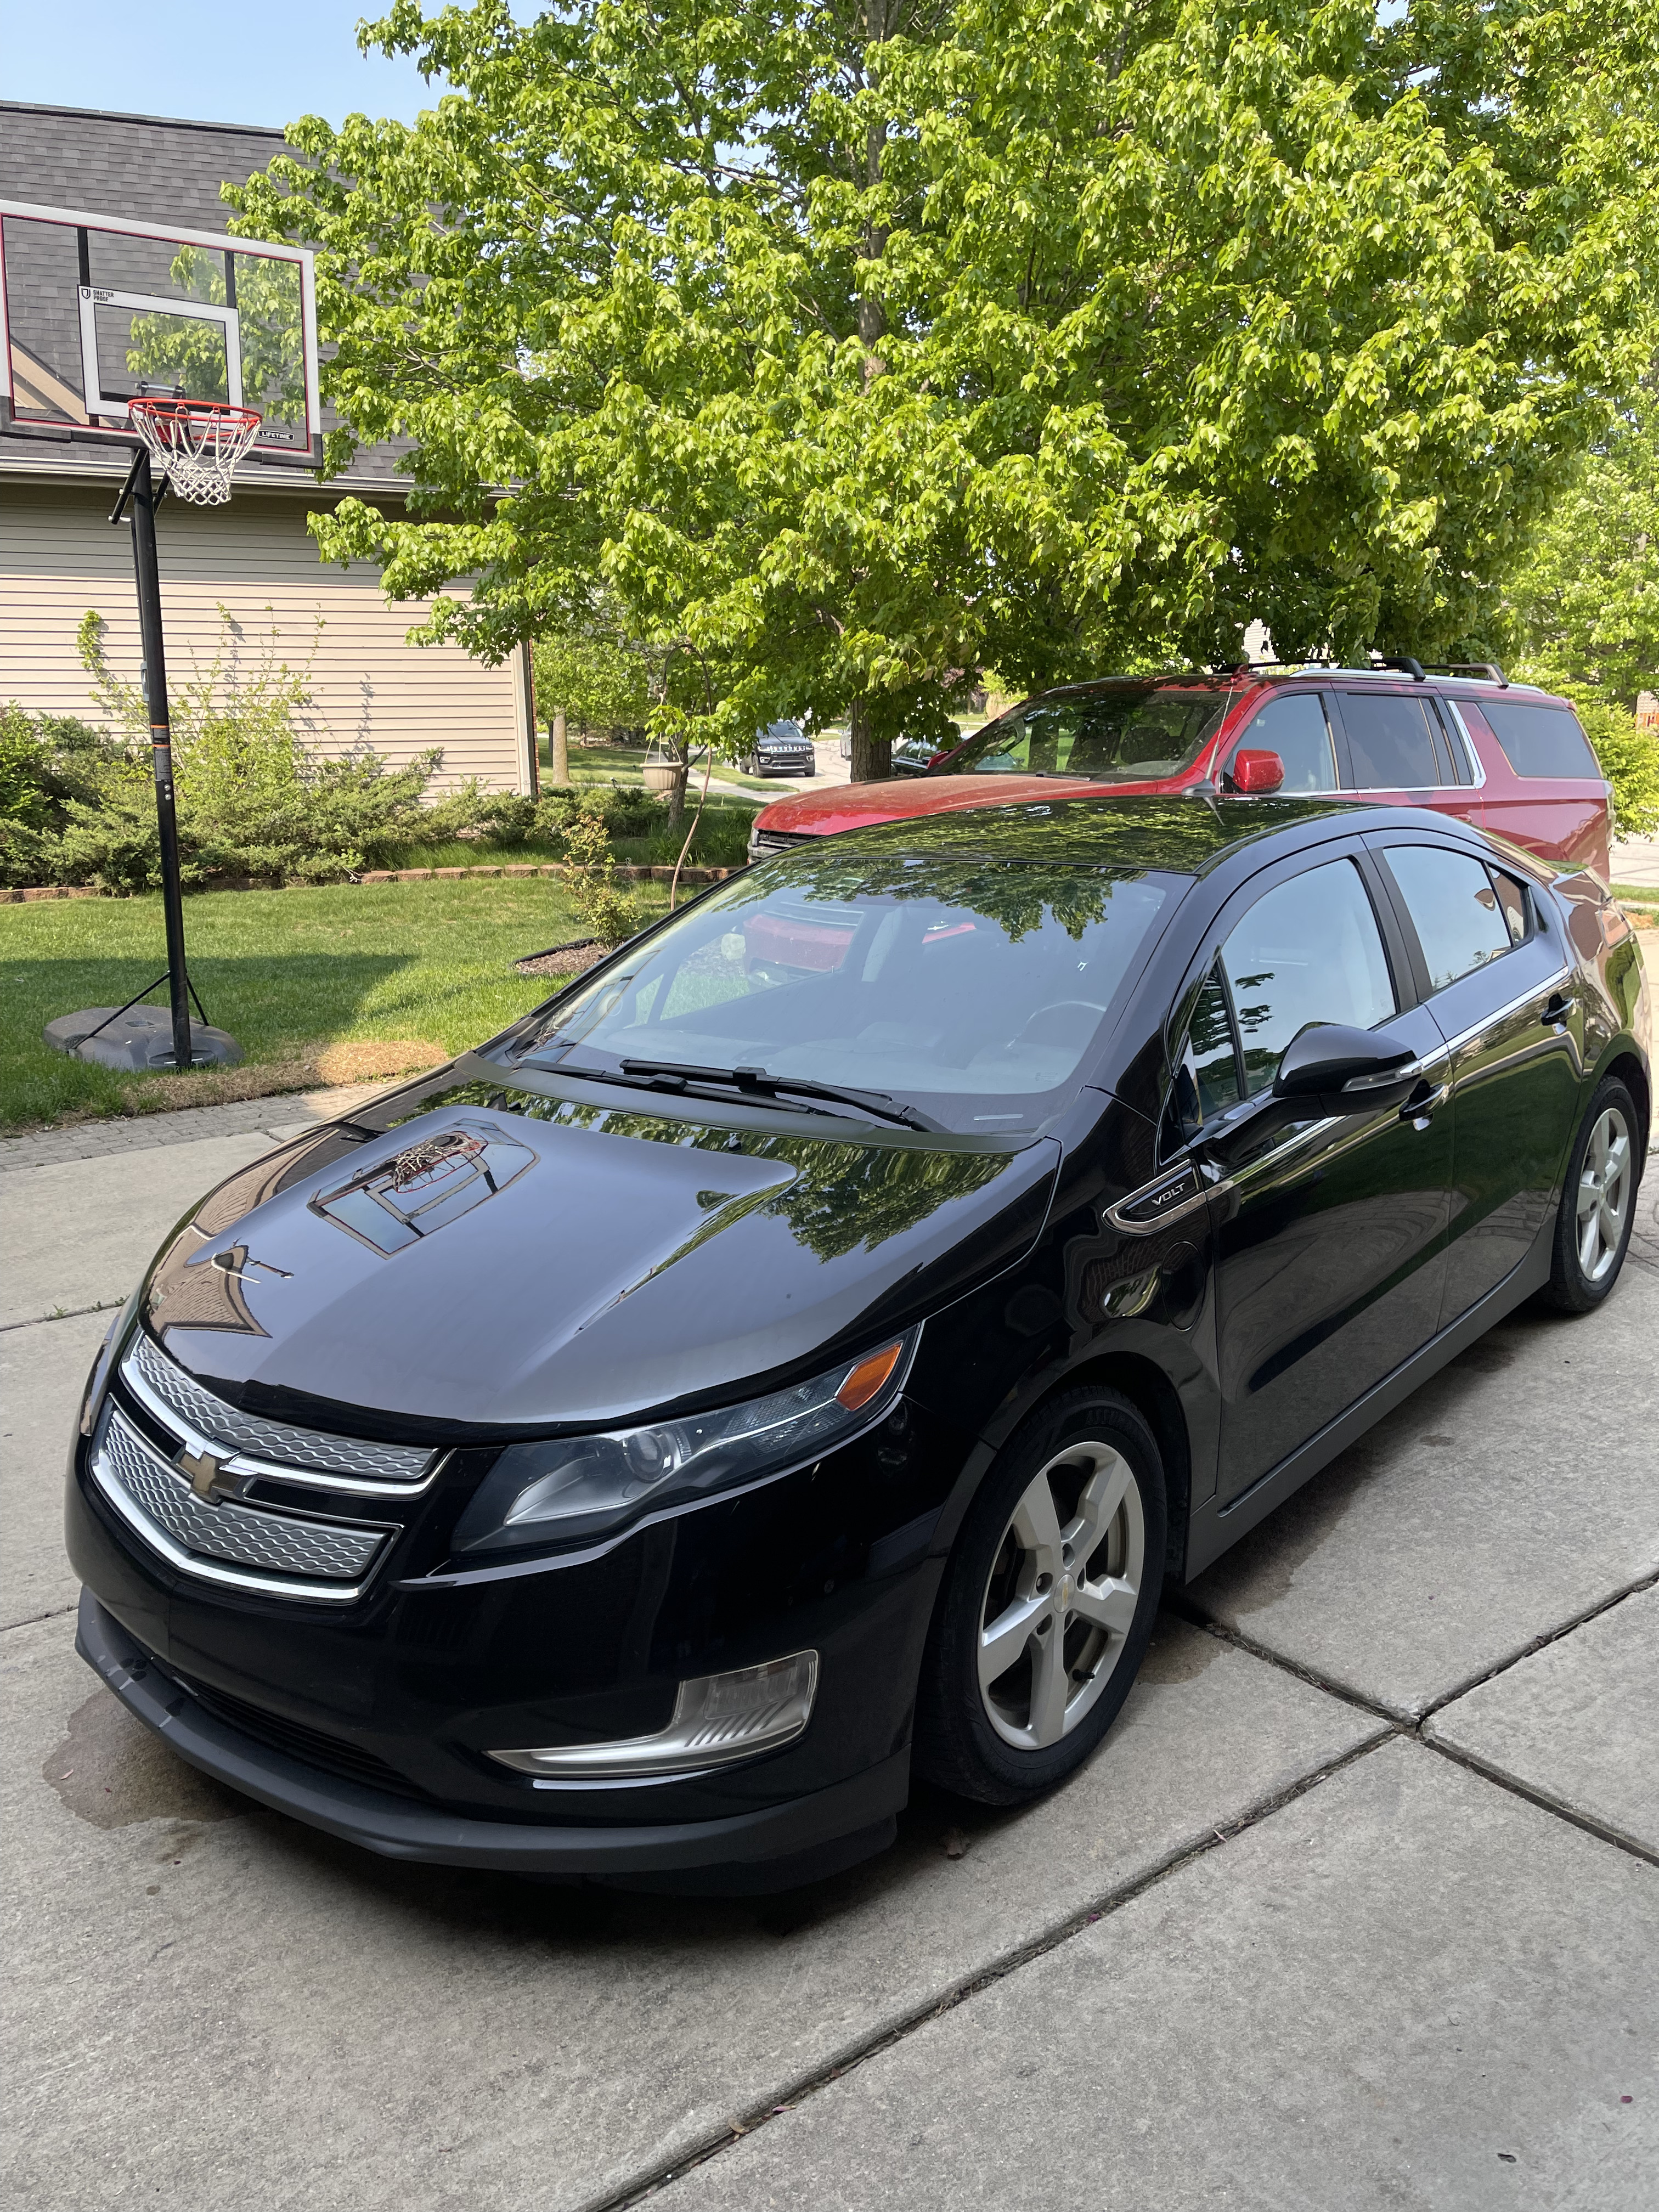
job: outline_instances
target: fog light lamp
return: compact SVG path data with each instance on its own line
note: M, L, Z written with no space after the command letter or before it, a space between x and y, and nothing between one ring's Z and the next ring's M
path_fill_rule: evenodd
M493 1759L518 1771L542 1778L620 1781L696 1772L748 1759L785 1745L804 1732L811 1715L817 1680L818 1654L811 1650L749 1668L681 1682L672 1717L665 1729L653 1736L489 1753Z

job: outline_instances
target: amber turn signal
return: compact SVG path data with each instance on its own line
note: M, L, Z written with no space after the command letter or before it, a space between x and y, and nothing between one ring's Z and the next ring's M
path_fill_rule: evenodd
M849 1412L858 1412L877 1395L889 1379L903 1348L903 1340L897 1340L855 1364L836 1394L836 1401Z

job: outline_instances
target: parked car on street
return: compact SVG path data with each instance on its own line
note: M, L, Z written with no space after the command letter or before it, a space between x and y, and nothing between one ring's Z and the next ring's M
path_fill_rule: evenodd
M67 1542L82 1583L77 1648L119 1698L187 1760L264 1804L390 1856L663 1887L772 1887L812 1879L884 1846L917 1772L982 1803L1015 1804L1063 1780L1103 1735L1141 1664L1164 1584L1193 1578L1331 1458L1524 1298L1589 1315L1619 1279L1644 1164L1652 1083L1642 963L1626 919L1588 873L1556 871L1443 813L1302 799L1054 798L817 839L713 888L481 1048L240 1170L209 1195L159 1254L99 1353L71 1447Z
M744 772L753 775L812 776L816 775L816 757L811 741L793 720L781 720L757 732L752 748L741 764Z
M1609 790L1569 701L1505 679L1494 666L1425 672L1414 662L1378 669L1250 669L1231 676L1104 679L1044 693L1000 717L946 754L912 746L890 780L776 801L756 817L750 858L807 838L871 823L1024 799L1098 793L1284 792L1420 805L1493 830L1556 864L1608 871Z

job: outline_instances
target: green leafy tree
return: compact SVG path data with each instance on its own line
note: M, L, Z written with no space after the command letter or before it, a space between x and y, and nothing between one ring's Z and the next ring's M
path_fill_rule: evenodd
M1505 589L1501 639L1514 672L1572 697L1613 788L1618 825L1628 836L1659 828L1659 734L1638 724L1634 710L1642 691L1659 691L1659 381L1650 370L1629 407L1620 410L1608 434L1594 447L1545 514Z
M520 639L556 630L599 580L637 633L672 655L654 720L737 748L777 712L850 714L856 776L883 773L894 733L933 734L981 668L1024 686L1100 669L1230 659L1257 617L1284 651L1453 650L1491 627L1496 575L1634 375L1643 285L1654 258L1652 78L1659 64L1659 14L1648 0L1422 0L1383 27L1370 0L586 0L518 27L498 0L427 17L401 0L362 36L454 88L417 125L307 118L289 134L301 152L231 195L246 230L315 238L331 394L353 434L410 438L416 495L403 520L351 500L313 525L328 556L376 559L395 599L475 576L471 600L440 599L424 629L496 659Z

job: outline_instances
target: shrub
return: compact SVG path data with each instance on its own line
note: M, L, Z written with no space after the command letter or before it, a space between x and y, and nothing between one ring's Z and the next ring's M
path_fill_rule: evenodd
M556 845L566 841L569 826L581 817L599 820L607 837L631 837L647 834L663 825L664 810L656 798L638 787L606 783L583 787L556 786L546 787L534 811L535 834Z
M181 879L191 887L229 876L313 883L359 872L381 848L445 842L468 824L506 842L523 838L534 817L530 802L466 786L428 808L422 800L442 759L436 749L396 769L368 749L331 759L307 747L295 726L309 705L304 674L276 659L275 636L250 665L243 659L240 631L224 610L220 642L211 665L174 687L173 726ZM117 735L9 709L0 726L0 870L9 882L86 883L116 892L154 889L161 875L146 705L137 687L111 669L105 653L102 618L90 611L79 627L81 655Z
M580 921L600 943L608 945L622 941L638 926L635 902L622 892L617 883L615 858L601 811L580 806L574 810L563 830L563 840L572 868L566 884L568 898Z
M94 805L131 766L125 746L74 718L29 715L14 702L0 711L0 883L20 884L54 880L58 841L75 803Z

